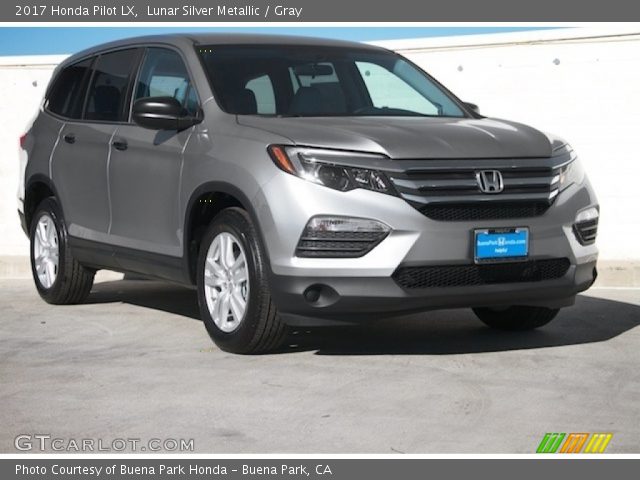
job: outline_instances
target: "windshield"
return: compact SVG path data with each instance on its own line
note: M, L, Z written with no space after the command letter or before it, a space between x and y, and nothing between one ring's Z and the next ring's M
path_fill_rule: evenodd
M198 48L218 100L222 108L229 113L245 115L302 116L429 116L464 117L465 113L451 97L429 77L401 57L391 52L351 49L341 47L217 45Z

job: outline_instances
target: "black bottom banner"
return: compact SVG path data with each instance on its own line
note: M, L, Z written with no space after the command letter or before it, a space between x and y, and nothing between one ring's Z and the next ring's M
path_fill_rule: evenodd
M146 479L188 479L222 478L230 480L267 479L272 480L281 479L352 480L356 479L377 480L471 478L511 478L539 480L547 478L579 478L583 480L594 478L631 478L631 472L639 467L637 459L590 458L488 459L334 459L328 458L308 459L286 458L272 459L219 459L201 458L169 459L123 459L111 458L89 459L48 458L44 459L31 459L26 456L22 458L0 458L0 476L3 480L14 479Z

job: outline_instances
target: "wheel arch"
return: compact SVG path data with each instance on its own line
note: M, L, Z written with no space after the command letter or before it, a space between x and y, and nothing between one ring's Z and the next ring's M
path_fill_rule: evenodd
M42 174L35 174L30 177L25 186L24 203L25 226L29 228L34 214L37 207L45 198L52 197L56 198L58 201L58 206L64 217L64 214L58 193L54 184L50 178Z
M197 259L200 246L200 240L206 228L217 214L226 208L234 206L239 207L247 212L255 226L267 260L269 258L266 250L263 236L255 209L252 203L245 193L237 187L226 182L211 181L202 184L193 191L186 206L183 231L184 267L192 284L196 284Z

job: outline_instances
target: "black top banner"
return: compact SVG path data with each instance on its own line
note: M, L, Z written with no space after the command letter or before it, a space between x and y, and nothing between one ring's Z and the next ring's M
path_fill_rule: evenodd
M640 3L627 0L612 0L598 2L591 0L451 0L429 1L403 0L384 1L350 0L181 0L16 0L0 3L0 22L215 22L349 22L585 22L611 22L618 21L631 22L640 20Z

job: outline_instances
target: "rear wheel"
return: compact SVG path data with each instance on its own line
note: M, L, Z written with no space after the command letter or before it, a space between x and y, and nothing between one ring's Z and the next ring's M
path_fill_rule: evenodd
M529 306L511 306L503 309L484 307L478 308L474 308L473 311L480 320L490 327L503 330L516 331L523 331L535 329L545 325L555 318L560 309L552 309L543 307Z
M74 258L67 244L67 234L61 211L55 198L51 197L42 201L37 208L30 225L31 261L32 273L36 287L41 297L47 302L53 304L73 304L82 302L90 292L93 282L95 271L86 268Z
M235 353L263 353L274 349L281 345L286 333L285 325L281 322L269 292L266 262L256 230L248 214L240 208L234 207L224 210L214 218L202 240L198 261L197 281L199 306L206 329L213 340L223 350Z

